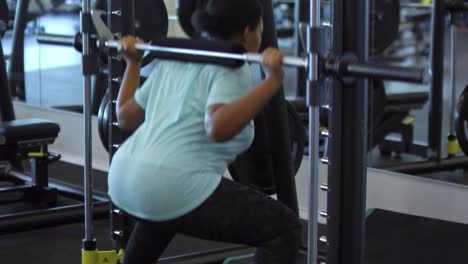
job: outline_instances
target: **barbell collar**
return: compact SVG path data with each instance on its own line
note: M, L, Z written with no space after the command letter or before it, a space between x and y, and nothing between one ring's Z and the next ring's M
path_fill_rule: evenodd
M83 49L82 42L82 34L78 33L73 36L73 35L48 34L43 33L39 33L36 37L36 41L40 44L49 44L54 45L65 46L74 47L76 51L80 52L81 53ZM91 47L94 48L96 47L96 41L91 41Z
M38 33L36 37L36 41L40 44L50 44L55 45L70 46L74 46L75 44L75 36L69 35L50 34Z
M362 77L372 79L379 79L393 81L399 81L422 84L428 84L432 79L431 69L411 67L403 67L388 65L383 65L370 62L360 62L351 54L346 54L342 58L330 57L324 62L324 68L326 73L336 76L345 81L354 81L355 78Z
M378 79L394 81L399 81L422 84L427 84L432 80L432 75L429 69L423 68L406 67L402 67L387 65L380 65L373 63L366 63L355 62L347 64L344 68L345 70L344 74L355 77L364 77L372 79Z

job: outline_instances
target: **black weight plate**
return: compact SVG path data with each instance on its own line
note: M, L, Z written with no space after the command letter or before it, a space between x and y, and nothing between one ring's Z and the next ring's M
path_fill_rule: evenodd
M0 38L4 36L3 35L7 29L9 17L9 13L8 8L6 1L7 0L0 0Z
M177 12L179 23L181 27L186 34L192 38L196 38L200 37L200 36L196 34L194 27L192 26L191 19L192 15L195 11L195 10L206 7L208 0L179 0L178 5Z
M142 39L146 42L150 42L153 40L161 38L166 37L168 32L168 13L165 4L163 0L136 0L135 3L135 35Z
M108 121L109 106L110 100L109 94L107 91L101 102L98 112L98 129L99 135L101 142L106 150L108 151L109 143Z
M95 0L93 7L93 9L104 10L108 9L107 8L107 0Z
M369 119L369 129L372 129L376 127L380 124L384 117L385 113L386 93L385 89L384 82L380 80L372 80L371 83L373 85L369 86L373 89L369 89L369 105L368 109Z
M168 32L168 16L167 9L163 0L139 0L134 2L135 3L134 10L135 22L134 20L135 30L135 36L136 36L142 39L146 42L150 42L155 39L166 37ZM94 9L107 10L107 0L97 0L94 4Z
M466 155L468 155L468 138L467 134L468 116L468 84L460 96L459 101L457 105L457 112L455 122L456 136L461 148Z
M370 4L370 47L370 51L371 55L375 55L380 53L386 49L398 36L399 31L400 15L400 5L399 0L372 0Z
M257 153L247 152L237 157L236 161L229 165L229 171L233 179L245 185L250 186L269 195L272 195L276 193L276 189L275 182L273 178L273 170L271 162L266 161L262 159L268 151ZM306 136L305 128L294 106L290 102L286 102L286 110L288 115L289 129L291 144L291 153L294 173L297 174L303 159ZM262 124L256 123L256 128ZM263 148L268 149L268 146L262 146ZM258 143L258 140L252 144ZM251 148L255 146L252 145Z
M276 189L274 179L274 174L272 160L270 137L267 125L267 121L264 115L259 115L254 119L255 127L255 137L249 149L236 157L235 161L229 164L228 170L232 178L236 181L256 189L266 194L271 195L276 193Z
M466 155L468 155L468 137L466 133L468 123L468 119L464 119L457 115L455 121L455 128L457 140L461 148L465 154Z
M106 150L109 151L110 144L120 144L124 142L124 140L130 136L132 132L123 132L118 126L112 125L110 119L112 116L112 121L116 120L115 108L111 107L111 102L110 97L108 93L106 93L101 102L98 112L98 129L99 135L101 142ZM110 133L112 133L112 143L109 139Z
M164 38L167 36L169 25L167 9L163 0L139 0L135 2L134 10L135 18L134 24L135 26L135 34L133 34L146 42L150 42L157 39ZM97 0L94 4L94 9L107 10L107 0ZM153 61L154 57L146 55L143 59L142 65L145 66ZM107 54L102 54L100 62L106 65L107 63Z
M294 106L290 102L286 101L286 109L288 113L288 119L290 131L291 147L292 154L293 168L296 175L298 172L303 159L305 143L306 141L306 131L304 125L301 120L301 119Z

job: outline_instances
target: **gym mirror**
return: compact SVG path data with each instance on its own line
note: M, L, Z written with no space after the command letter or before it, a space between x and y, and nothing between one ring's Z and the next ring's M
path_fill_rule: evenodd
M370 36L371 40L370 55L371 60L399 65L429 67L434 64L432 69L433 81L428 85L413 85L395 82L372 82L369 94L369 135L370 147L368 163L371 167L455 183L464 184L468 183L468 175L465 175L464 168L467 160L465 155L458 146L455 130L456 110L460 95L468 82L468 78L464 72L468 48L465 44L468 39L466 31L466 6L461 5L460 9L452 8L448 2L444 11L433 14L432 4L419 1L394 0L372 1L370 13ZM376 48L372 48L372 43L383 44L384 39L386 44Z

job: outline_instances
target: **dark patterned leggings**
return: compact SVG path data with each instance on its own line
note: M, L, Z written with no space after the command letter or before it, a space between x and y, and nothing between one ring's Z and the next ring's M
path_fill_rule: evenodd
M124 264L155 264L173 237L178 233L204 239L230 243L243 244L256 247L255 264L289 264L294 263L297 251L300 245L301 229L299 218L293 211L279 202L262 193L233 181L224 178L211 196L197 208L188 214L172 220L160 222L153 222L138 220L128 242L125 252Z

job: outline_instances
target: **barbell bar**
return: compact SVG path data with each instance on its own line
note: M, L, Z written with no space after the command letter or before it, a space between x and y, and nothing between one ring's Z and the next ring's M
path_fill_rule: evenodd
M349 62L335 70L334 67L327 67L328 71L347 76L359 76L371 78L388 79L388 80L405 81L415 83L428 83L431 79L431 74L427 69L417 68L398 67L387 65L381 65L369 63ZM249 53L241 54L217 52L180 48L157 46L146 43L138 43L134 45L137 50L144 51L164 52L191 55L194 56L201 56L240 60L255 63L262 63L262 54L254 53ZM282 63L286 66L308 68L308 59L299 57L285 56ZM105 41L104 46L108 48L113 48L120 49L120 43L117 41Z
M142 51L164 52L178 54L183 54L195 56L201 56L219 58L232 59L239 60L247 62L256 63L262 63L262 55L257 53L247 53L241 54L218 52L200 50L180 48L166 47L153 45L145 43L138 43L134 45L136 49ZM297 57L285 56L283 59L283 64L286 66L308 68L308 60L304 58ZM110 48L115 48L119 50L121 45L118 41L106 41L104 44L105 47Z
M135 49L142 51L149 51L191 55L196 56L200 56L220 58L240 60L245 62L258 63L262 63L262 55L257 53L246 53L242 54L219 52L180 48L158 46L145 43L139 43L135 45ZM76 36L71 36L51 34L38 34L36 39L39 44L47 44L69 46L75 46L76 42ZM308 68L308 62L306 58L286 56L283 60L285 66ZM114 48L118 50L120 49L120 42L113 40L103 42L105 48Z
M448 1L445 5L448 10L451 10L460 12L464 12L468 11L468 3L464 3L453 1ZM428 9L428 10L432 8L432 4L416 3L400 3L400 6L403 8L422 9Z
M369 62L361 62L353 60L325 59L325 72L343 77L349 76L364 77L374 79L379 79L401 81L424 84L429 83L431 79L431 75L429 69L419 68L411 68L377 64ZM254 63L262 63L262 54L256 53L233 53L205 50L153 45L149 43L138 43L134 46L137 50L144 51L177 54L183 54L192 56L231 59ZM45 34L38 34L37 39L39 43L59 45L63 45L79 47L75 42L81 38L74 36L65 36ZM282 63L286 66L308 69L309 64L308 58L285 56ZM106 48L119 50L121 43L115 40L100 41L99 46Z

